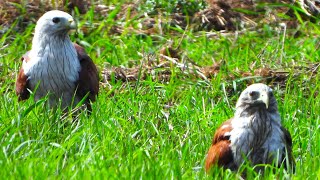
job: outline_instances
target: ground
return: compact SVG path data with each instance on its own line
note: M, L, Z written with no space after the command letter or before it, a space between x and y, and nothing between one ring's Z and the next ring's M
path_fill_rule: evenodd
M0 53L0 83L1 87L0 106L0 173L3 177L30 178L92 178L131 179L146 178L209 179L213 177L227 179L237 177L237 174L214 167L212 174L208 175L204 172L204 160L215 130L223 121L233 116L235 103L242 90L248 85L255 82L265 82L274 89L283 123L292 135L293 141L293 153L296 160L296 171L293 175L281 169L258 175L249 167L244 165L241 171L248 171L248 177L311 179L320 178L320 130L319 38L320 30L316 16L309 16L297 6L282 6L278 9L279 4L265 4L244 10L234 9L229 4L217 3L208 5L205 1L158 1L148 0L143 3L131 2L116 2L79 4L79 11L73 9L80 1L71 1L75 4L64 7L57 3L58 8L70 12L77 19L79 28L76 32L71 32L71 39L83 46L99 68L101 80L98 100L94 104L91 116L81 112L77 121L73 121L59 110L53 110L45 107L44 100L35 103L32 99L19 103L14 91L14 81L21 63L20 58L30 48L36 19L44 12L54 7L49 3L38 7L39 0L28 4L10 3L1 6Z

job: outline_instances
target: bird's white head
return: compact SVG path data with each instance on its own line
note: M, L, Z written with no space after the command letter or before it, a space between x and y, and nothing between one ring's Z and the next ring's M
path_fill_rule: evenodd
M243 107L260 107L268 109L271 107L273 108L277 108L276 101L275 97L274 97L272 89L266 85L261 83L255 83L257 84L253 84L247 87L241 94L236 105L236 108Z
M35 30L35 34L39 34L43 35L48 34L52 35L55 34L67 34L67 32L71 29L76 29L77 26L76 23L71 15L65 12L57 10L53 10L48 12L46 12L42 17L41 16L37 22Z

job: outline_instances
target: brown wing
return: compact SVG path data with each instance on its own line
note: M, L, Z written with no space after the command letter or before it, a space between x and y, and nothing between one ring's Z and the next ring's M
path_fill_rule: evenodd
M25 70L21 67L18 75L16 81L16 93L18 96L18 100L20 101L28 99L30 95L30 92L28 90L29 86L28 82L28 78L25 74L24 71ZM28 55L30 53L28 52L25 54L24 54L22 58L21 57L22 62L28 62L30 59Z
M294 158L292 152L292 139L290 134L288 130L281 126L281 130L283 131L286 144L286 150L283 151L287 151L284 153L288 155L283 159L284 161L287 156L288 158L288 162L289 164L285 164L286 169L292 169L294 172L295 168L295 163ZM289 167L287 166L289 165Z
M208 152L205 164L205 168L207 172L209 171L212 166L216 164L221 167L229 168L230 169L234 169L233 157L232 152L230 146L230 139L229 141L230 136L229 133L232 129L231 123L232 119L229 119L229 120L225 122L219 127L215 133L212 143L212 144Z
M85 51L82 47L75 43L74 42L74 46L76 49L77 53L80 63L81 67L81 71L79 73L79 79L77 83L77 90L76 95L82 99L83 98L88 94L88 97L85 102L87 106L88 109L91 110L90 101L95 101L98 94L99 88L99 78L98 74L97 69L91 58L87 55Z

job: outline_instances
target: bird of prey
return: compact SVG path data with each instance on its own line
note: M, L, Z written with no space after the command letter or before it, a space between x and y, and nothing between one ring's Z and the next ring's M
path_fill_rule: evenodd
M285 168L294 170L294 163L292 153L292 141L290 133L281 125L281 119L278 111L277 102L274 96L271 88L264 84L258 83L249 86L242 92L237 102L234 117L224 122L216 131L210 148L208 152L205 164L205 168L208 173L211 167L216 165L224 168L236 171L243 162L248 161L254 166L260 164L272 164L279 168L283 162ZM255 170L264 170L262 169L256 168Z
M31 92L33 92L35 101L36 101L47 95L50 107L56 107L61 101L61 108L64 108L77 105L83 98L85 98L84 103L90 111L91 109L90 101L94 102L99 90L99 81L97 69L91 58L88 56L83 48L70 40L68 33L70 29L76 29L76 24L72 16L62 11L53 10L44 14L37 22L34 35L32 42L32 46L31 50L24 54L22 58L22 66L17 77L16 84L16 93L19 97L19 101L24 100L29 98Z

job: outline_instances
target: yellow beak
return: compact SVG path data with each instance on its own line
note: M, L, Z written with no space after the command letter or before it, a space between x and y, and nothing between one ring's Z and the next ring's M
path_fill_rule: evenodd
M264 103L265 103L267 110L269 106L269 97L267 92L266 91L262 91L260 94L259 98L256 100L259 100L263 102Z
M77 25L73 19L74 18L70 18L69 20L68 18L69 26L71 29L76 29L77 27Z

